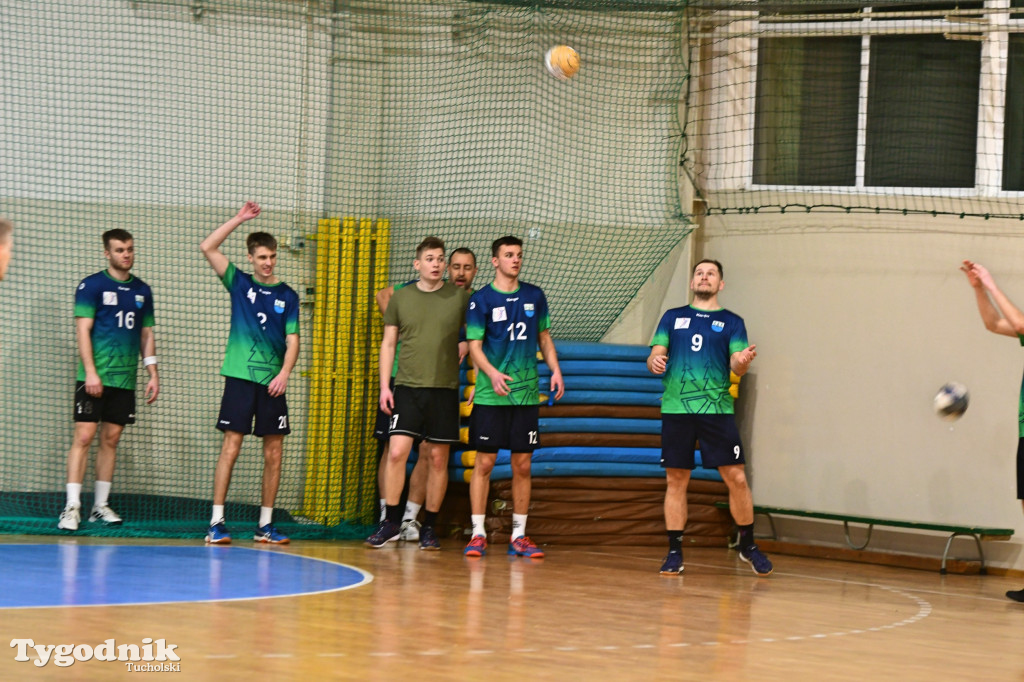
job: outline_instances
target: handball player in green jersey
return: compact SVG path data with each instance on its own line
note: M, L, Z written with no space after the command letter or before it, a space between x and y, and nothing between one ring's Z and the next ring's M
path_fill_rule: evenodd
M546 298L541 288L519 280L523 259L522 240L513 236L504 236L492 242L492 264L495 268L494 281L472 295L467 313L467 336L471 358L478 372L470 425L469 446L478 452L470 483L472 536L464 551L466 557L479 557L486 553L485 515L491 475L499 449L511 450L513 513L508 555L543 559L544 553L526 534L526 523L532 489L531 466L533 451L539 447L539 382L537 355L538 348L551 371L550 388L557 400L564 395L564 384L550 330L551 325Z
M703 468L717 468L728 489L731 514L739 529L739 554L759 576L769 575L773 569L771 562L758 548L753 539L754 516L752 494L746 478L744 453L735 421L733 399L730 393L730 372L743 377L756 355L755 345L748 345L745 323L739 316L719 306L718 297L724 286L722 265L717 261L704 259L695 266L690 286L693 296L692 304L665 312L652 339L647 367L653 374L663 375L662 418L662 465L665 469L667 484L664 507L669 549L660 571L663 575L677 575L683 572L682 539L687 517L687 489L692 469L696 467L695 448L699 440Z
M961 268L975 292L976 302L985 327L991 332L1015 338L1024 346L1024 313L1011 302L996 284L988 270L982 265L966 260L962 263ZM1022 383L1018 405L1018 444L1016 460L1017 496L1024 504L1024 380ZM1019 602L1024 602L1024 589L1006 592L1007 597Z
M201 250L229 293L231 302L231 323L221 375L225 377L225 387L217 426L224 434L214 478L213 509L206 543L227 544L232 541L224 519L224 508L233 469L245 435L251 433L263 439L264 461L260 512L253 539L260 543L287 544L290 540L272 525L272 516L280 479L284 436L290 433L285 392L299 353L299 298L295 291L278 279L274 272L277 260L277 241L267 232L255 232L247 236L248 260L255 270L252 275L240 271L218 249L239 225L258 216L262 209L254 202L247 202L234 217L213 231L200 245Z
M66 505L58 520L58 528L69 531L78 530L81 518L81 493L90 445L99 430L99 444L95 468L96 477L92 512L87 520L110 525L122 524L122 518L108 505L116 457L116 449L125 426L135 422L135 393L140 351L149 377L145 391L146 403L151 404L157 399L159 388L154 329L155 322L152 291L147 284L131 274L135 256L133 236L123 229L114 229L103 233L104 255L108 262L106 269L82 280L76 289L74 310L79 358L73 418L75 422L73 441L67 457Z

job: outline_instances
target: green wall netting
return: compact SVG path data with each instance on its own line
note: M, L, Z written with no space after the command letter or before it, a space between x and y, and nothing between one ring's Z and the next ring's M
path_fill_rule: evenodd
M120 447L112 503L127 518L124 528L109 532L82 525L84 534L201 535L205 527L220 436L214 425L222 383L218 373L228 326L229 300L197 249L202 238L250 198L263 204L264 215L242 229L267 229L281 239L278 273L303 296L303 332L311 332L318 219L349 217L391 221L391 281L409 278L414 245L430 233L484 255L492 239L511 232L527 240L524 276L548 291L556 337L598 340L668 252L691 228L680 198L681 104L687 79L684 2L287 2L227 0L7 0L0 15L0 213L16 221L15 257L0 299L0 532L53 532L63 499L76 353L72 316L73 289L80 279L105 267L99 234L116 226L136 235L136 273L154 287L162 394L154 406L141 406ZM295 537L351 537L364 531L355 517L330 528L300 515L306 480L308 380L295 375L289 387L293 432L287 439L277 522ZM248 438L232 480L228 524L253 518L262 464L258 441ZM584 65L571 82L559 82L544 72L542 56L552 44L574 45ZM239 233L223 249L234 262L244 265L244 237ZM375 453L355 451L343 456L368 459ZM297 370L310 367L304 351ZM92 491L91 464L84 489Z

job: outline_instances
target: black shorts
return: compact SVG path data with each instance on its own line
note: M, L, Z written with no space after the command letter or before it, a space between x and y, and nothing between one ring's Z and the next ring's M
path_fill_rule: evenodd
M257 436L276 435L286 435L290 433L288 422L288 410L285 394L275 397L269 395L267 386L246 380L232 377L225 377L225 386L217 426L221 431L231 431L246 434L253 433Z
M459 428L459 393L457 389L411 387L399 385L394 388L394 406L392 412L389 433L389 437L396 435L407 435L417 439L440 443L460 443Z
M1017 480L1017 498L1023 500L1024 500L1024 438L1020 438L1018 444L1016 468Z
M469 436L469 447L480 452L495 453L500 449L510 449L513 453L531 452L540 447L538 438L539 406L534 405L518 406L496 406L475 404L470 417Z
M694 469L696 465L695 458L695 445L699 442L703 469L707 469L736 464L746 464L734 414L670 414L662 413L662 448L661 467L668 468Z
M379 441L383 442L388 440L392 416L385 413L381 408L378 399L377 412L373 436ZM394 391L394 377L391 377L389 384L390 388Z
M98 397L91 396L85 390L85 381L76 382L74 413L74 422L102 422L122 425L135 424L135 391L104 386L102 395Z

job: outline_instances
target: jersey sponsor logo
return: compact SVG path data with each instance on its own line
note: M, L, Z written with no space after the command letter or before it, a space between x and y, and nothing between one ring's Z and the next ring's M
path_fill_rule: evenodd
M83 282L79 284L78 289L80 290L84 289L86 285L85 282Z
M510 298L506 298L506 302L513 303L518 301L520 297L508 297Z
M131 291L131 289L129 287L121 286L120 285L116 288L120 291Z
M115 306L118 305L118 297L116 291L104 291L102 297L102 305L111 305Z
M143 307L145 298L144 295L140 295L136 294L135 297L135 301L136 307L140 309Z
M710 316L711 315L701 313L697 312L699 313L695 313L696 317L701 318L709 318Z
M711 325L712 331L719 333L723 331L725 326L724 321L714 320Z
M690 324L690 318L686 317L687 318L676 318L674 324L674 329L688 329Z
M285 309L285 300L275 299L274 302L274 311L278 313L283 313Z
M492 309L492 322L499 322L507 320L507 312L504 306Z
M532 303L524 303L524 311L527 317L532 318L535 313L535 305Z

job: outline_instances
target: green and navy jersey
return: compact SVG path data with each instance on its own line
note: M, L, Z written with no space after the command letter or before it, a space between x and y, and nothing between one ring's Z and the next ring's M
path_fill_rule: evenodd
M150 287L139 278L130 275L127 281L116 280L105 270L81 280L76 291L74 309L75 317L94 319L91 334L94 364L103 386L131 390L136 388L142 328L155 326L153 298ZM79 357L77 375L78 381L85 381L85 368Z
M1018 410L1019 432L1019 437L1024 439L1024 379L1022 379L1021 391L1020 392ZM1024 336L1018 335L1019 340L1022 346L1024 346Z
M539 405L539 384L537 355L539 334L551 327L546 297L540 288L522 281L515 292L501 292L490 283L472 295L466 317L466 338L471 341L482 340L482 349L489 362L500 372L513 378L507 384L511 392L506 396L496 395L489 379L481 373L476 384L474 402L483 405Z
M229 291L231 300L231 323L221 375L268 385L281 370L286 350L286 335L299 333L299 297L286 283L262 284L249 274L238 270L234 264L229 264L221 281Z
M663 381L662 413L677 414L734 414L734 401L729 392L732 354L748 347L746 328L741 317L725 309L703 310L689 306L668 310L662 317L650 345L668 347L668 359Z

